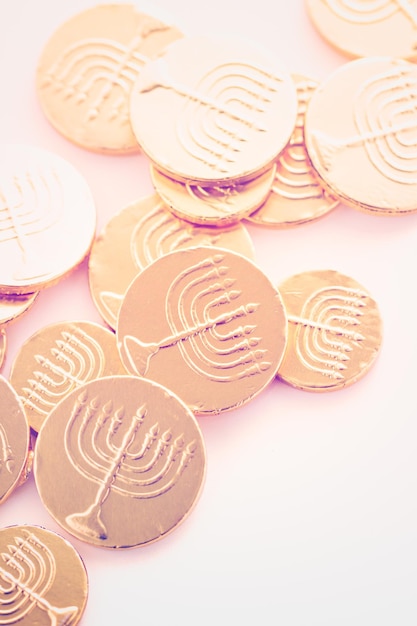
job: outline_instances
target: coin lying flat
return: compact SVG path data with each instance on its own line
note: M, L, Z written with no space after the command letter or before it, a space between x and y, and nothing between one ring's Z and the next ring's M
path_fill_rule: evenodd
M70 392L90 380L109 375L127 373L119 357L114 333L99 325L88 321L76 321L72 322L58 322L42 328L29 338L21 347L13 362L10 376L10 380L20 397L31 428L37 432L55 405Z
M193 415L177 397L156 383L134 377L111 377L93 381L74 391L55 408L39 433L35 451L35 479L40 496L49 512L64 529L81 540L100 546L111 548L133 547L149 543L161 538L174 529L189 513L200 492L205 470L205 451L201 432ZM73 489L64 488L69 482Z
M0 240L0 293L5 294L31 293L54 283L67 274L82 261L90 249L95 232L96 222L96 212L91 192L85 180L71 164L56 155L34 147L16 144L3 144L0 148L0 215L1 219Z
M225 186L214 185L207 187L176 181L159 172L155 167L151 167L151 173L152 181L157 192L177 217L198 224L209 226L225 226L235 223L251 213L263 203L270 192L273 182L276 168L274 166L261 175L251 181Z
M147 266L162 255L176 250L198 245L220 247L234 250L252 259L254 255L253 244L246 228L242 225L224 228L196 227L172 215L158 196L154 194L131 204L110 220L93 245L89 260L89 275L90 289L95 305L106 322L115 330L117 323L117 316L125 293L131 281Z
M333 193L348 204L365 211L388 215L398 215L417 211L417 91L417 66L402 60L374 57L350 62L337 69L314 93L307 110L305 124L305 138L307 150L312 163L323 182Z
M13 321L29 310L36 300L38 296L38 292L28 294L20 294L0 295L0 325L6 325Z
M295 123L297 104L295 86L290 75L279 66L267 52L250 44L244 40L227 40L219 38L191 37L181 39L171 44L159 58L146 64L132 90L130 112L133 130L141 147L158 169L174 179L206 185L221 185L249 180L269 168L288 141Z
M168 254L154 262L133 280L125 295L118 318L117 337L120 354L127 370L133 374L154 380L173 390L197 414L213 414L239 407L254 397L274 378L285 349L287 322L280 295L260 269L244 257L226 250L199 247Z
M37 526L9 526L0 530L0 624L5 625L18 624L22 626L77 626L84 611L88 593L88 580L84 564L73 546L56 533Z
M414 60L417 58L417 4L416 0L336 0L306 0L307 9L312 21L320 33L328 42L341 51L350 55L363 57L377 55L386 55Z
M294 80L297 86L298 106L298 113L296 125L288 145L277 160L274 179L268 196L260 208L246 217L249 222L264 226L281 228L300 224L317 219L325 215L338 205L338 200L327 193L309 162L304 143L304 123L306 108L318 84L314 81L303 76L295 75Z
M382 339L382 323L377 304L370 295L361 285L351 278L334 271L322 270L302 273L291 277L281 284L279 288L287 311L289 326L288 344L283 361L278 372L278 377L293 386L303 390L314 391L328 391L343 388L357 381L367 373L378 355Z
M80 146L99 152L122 153L133 152L139 149L129 121L129 98L132 85L147 60L154 57L169 43L182 35L177 29L163 23L154 17L137 11L133 4L111 4L95 6L76 15L58 28L47 43L40 59L37 75L37 93L44 112L54 127L67 138Z
M27 475L26 469L30 466L31 456L29 452L29 426L21 403L12 386L0 375L0 503L6 500L13 490L25 480ZM0 605L0 624L2 614Z

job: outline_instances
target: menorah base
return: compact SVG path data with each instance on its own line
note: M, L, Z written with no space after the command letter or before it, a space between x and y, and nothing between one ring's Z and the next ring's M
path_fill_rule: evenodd
M73 606L60 609L55 608L48 610L48 615L51 621L50 626L70 626L73 624L76 617L79 611L78 607Z
M103 540L107 539L107 529L100 517L100 507L95 503L84 512L72 514L65 518L66 523L75 531L80 534Z

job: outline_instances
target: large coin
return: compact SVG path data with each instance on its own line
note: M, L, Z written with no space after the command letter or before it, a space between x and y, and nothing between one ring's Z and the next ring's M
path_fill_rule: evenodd
M142 545L160 539L175 528L188 515L200 492L205 472L205 451L201 432L193 415L177 397L159 385L144 379L117 376L93 381L74 391L54 409L40 431L35 450L35 479L42 500L53 517L69 533L86 542L109 548L124 548Z

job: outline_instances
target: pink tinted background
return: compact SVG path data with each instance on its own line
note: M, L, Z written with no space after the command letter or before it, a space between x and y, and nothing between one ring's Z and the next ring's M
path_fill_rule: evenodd
M198 418L207 444L208 468L204 492L190 517L170 536L150 546L124 552L100 550L71 538L54 523L40 501L32 478L0 507L0 524L39 524L63 534L81 552L90 576L90 598L81 624L168 624L194 625L256 623L288 626L415 625L417 618L415 595L417 576L416 507L417 460L415 279L417 263L417 216L387 218L365 215L341 205L326 219L283 232L248 226L255 245L257 262L275 284L301 270L331 268L350 275L366 287L379 304L384 323L384 345L376 365L364 379L348 389L324 395L307 394L276 382L244 408L216 417ZM39 108L34 88L35 67L42 48L54 28L73 14L94 4L85 0L62 1L48 0L2 0L0 11L0 67L3 89L0 104L0 140L33 144L59 154L76 166L90 184L98 209L98 231L125 205L152 190L145 156L114 157L95 155L72 145L51 128ZM232 0L211 0L203 5L187 0L138 3L138 8L169 18L187 33L231 33L263 44L292 71L321 80L347 60L322 41L310 23L302 0L258 0L243 6ZM41 294L32 310L8 329L8 354L2 373L6 378L21 343L41 327L54 321L85 319L101 322L89 293L86 262L72 276Z

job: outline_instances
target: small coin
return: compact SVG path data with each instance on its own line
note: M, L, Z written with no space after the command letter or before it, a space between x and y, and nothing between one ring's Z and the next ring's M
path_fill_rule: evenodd
M320 218L328 213L337 206L338 200L328 194L321 184L319 179L309 161L304 144L304 123L306 108L318 84L314 81L303 76L295 75L294 80L297 86L298 104L298 113L296 125L288 145L277 160L275 176L268 197L260 208L246 217L249 222L268 227L284 227L297 225Z
M289 326L288 344L283 361L278 372L278 377L296 388L309 391L328 391L340 389L352 384L364 376L372 366L379 352L382 339L382 323L377 304L366 290L352 278L330 270L321 270L302 273L291 277L281 284L279 288L287 311Z
M35 626L77 626L84 611L88 593L88 581L85 567L79 555L71 544L56 533L37 526L22 525L8 527L0 529L0 623L4 625Z
M60 322L46 326L31 336L21 347L12 365L10 380L20 397L30 425L37 433L51 411L60 400L73 390L90 380L109 375L127 373L119 357L114 333L95 323L84 321Z
M37 75L37 93L45 114L54 127L68 139L85 148L98 152L121 153L135 152L139 149L129 121L129 98L132 85L145 62L154 57L168 44L182 35L177 29L163 23L154 17L137 11L133 4L111 4L95 6L76 15L59 27L47 43L40 60Z
M306 0L307 9L313 23L323 37L337 49L349 55L361 57L380 55L386 55L414 60L417 58L417 0Z
M34 147L16 144L0 146L0 212L2 223L0 234L0 293L5 294L32 293L56 282L77 266L89 252L95 232L96 222L96 212L91 192L86 182L76 169L61 157Z
M20 294L0 295L0 325L5 325L10 323L19 317L30 309L38 297L38 292L28 294Z
M189 409L173 394L156 383L143 379L125 376L99 379L86 384L69 395L55 408L39 433L35 451L35 479L41 498L49 512L62 527L77 538L95 545L111 548L128 548L156 541L171 531L188 515L200 492L205 472L205 453L203 440L198 424Z
M7 343L6 338L6 334L4 329L0 328L0 370L2 366L5 358L6 352Z
M280 295L263 272L250 261L238 254L222 249L198 247L171 253L157 260L134 279L127 291L119 313L117 331L118 344L121 356L127 370L133 374L155 380L177 393L196 414L213 414L239 407L257 395L274 377L282 358L286 343L287 321Z
M29 451L29 426L21 403L12 386L0 375L0 503L4 502L14 489L22 483L27 477L27 468L32 460ZM2 614L0 601L0 624Z
M117 316L125 293L131 281L147 266L162 255L176 250L198 245L229 248L250 258L254 257L254 247L248 232L244 226L239 224L232 227L219 228L207 227L196 227L172 215L158 196L154 194L131 204L110 220L93 245L89 260L89 275L90 289L95 304L100 313L109 326L115 329L117 324Z
M337 69L314 93L307 110L305 124L305 140L308 153L314 167L325 185L337 196L348 204L365 211L388 215L398 215L417 211L417 93L415 87L417 79L417 66L404 60L374 57L350 62Z
M220 38L191 37L181 39L171 44L159 58L146 64L132 90L130 111L133 130L141 147L158 169L174 179L204 185L225 185L251 179L272 166L273 162L288 142L295 124L297 104L295 86L290 75L285 72L267 52L254 46L243 40L227 40Z

